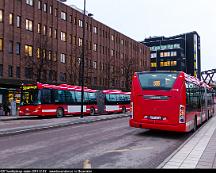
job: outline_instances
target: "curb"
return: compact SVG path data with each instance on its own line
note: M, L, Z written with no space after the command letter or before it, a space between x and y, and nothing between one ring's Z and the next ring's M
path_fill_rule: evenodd
M179 151L194 137L199 131L203 129L203 127L207 125L208 122L212 120L212 118L215 118L213 117L207 122L206 122L199 127L199 130L198 128L196 132L195 132L182 144L169 156L158 166L157 165L156 169L163 169L163 165L164 167L166 163L168 163L171 158Z
M125 118L130 116L125 114L123 115L119 115L115 116L92 119L82 119L74 121L71 121L63 123L58 123L50 125L50 123L48 124L42 125L32 126L17 128L12 129L0 130L0 137L4 136L15 135L25 133L36 131L40 131L44 130L57 128L70 126L74 125L83 124L95 123L94 122L110 120L114 119Z

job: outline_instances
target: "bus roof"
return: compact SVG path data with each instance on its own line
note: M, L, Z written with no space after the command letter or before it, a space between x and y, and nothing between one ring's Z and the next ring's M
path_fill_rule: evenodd
M38 81L37 86L39 89L46 88L50 89L63 90L77 91L81 91L82 89L82 87L80 86L71 85L65 84L55 85L47 84L39 83ZM84 87L84 91L87 92L96 92L97 90L90 89L86 87Z

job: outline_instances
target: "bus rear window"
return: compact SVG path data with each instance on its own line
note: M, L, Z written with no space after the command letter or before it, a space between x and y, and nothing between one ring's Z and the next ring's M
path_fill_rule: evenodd
M167 73L165 72L161 73L155 72L157 73L142 73L138 74L139 79L142 89L147 90L170 90L173 86L173 85L177 78L178 74L179 73L170 73L172 72Z

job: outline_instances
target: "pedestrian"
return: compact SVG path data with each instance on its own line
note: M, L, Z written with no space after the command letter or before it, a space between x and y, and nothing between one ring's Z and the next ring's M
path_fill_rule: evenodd
M9 102L8 101L3 104L3 109L5 113L5 116L11 115L10 114Z

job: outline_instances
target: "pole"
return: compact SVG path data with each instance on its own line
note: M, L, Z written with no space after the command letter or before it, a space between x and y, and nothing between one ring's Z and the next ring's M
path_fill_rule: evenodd
M84 110L83 112L84 102L84 66L85 60L84 62L85 54L85 23L86 7L86 0L84 0L84 4L83 19L83 35L82 48L82 52L81 67L81 114L80 118L83 118L84 116L83 114Z

